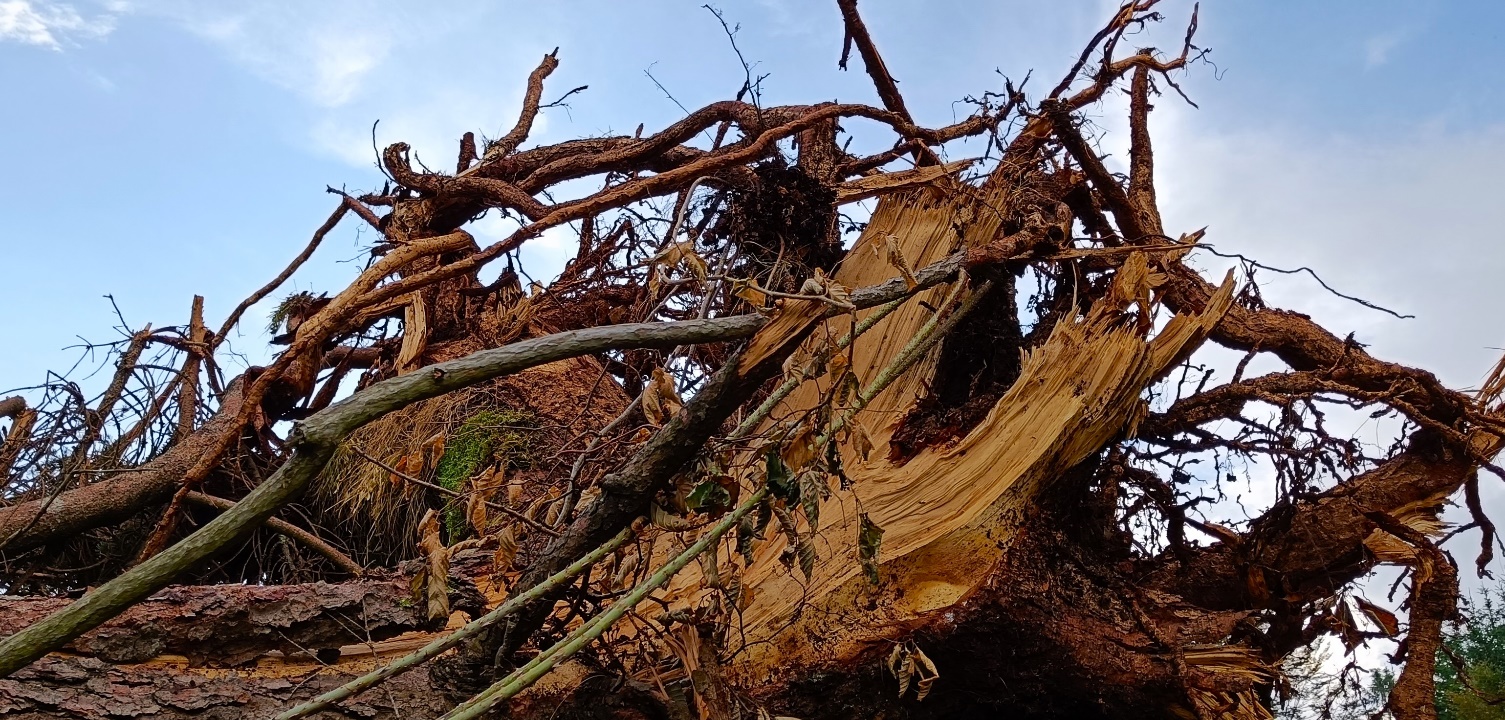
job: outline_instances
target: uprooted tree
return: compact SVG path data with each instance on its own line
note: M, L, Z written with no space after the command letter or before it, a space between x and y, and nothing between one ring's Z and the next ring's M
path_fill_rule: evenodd
M509 707L513 717L966 717L1261 718L1284 689L1281 660L1320 637L1403 637L1404 664L1388 703L1396 718L1433 718L1433 665L1443 624L1455 614L1458 570L1441 543L1440 506L1461 493L1483 533L1482 573L1495 539L1476 486L1505 437L1500 371L1476 394L1446 388L1429 372L1383 361L1298 313L1264 306L1253 282L1205 277L1187 263L1203 235L1162 226L1153 175L1151 103L1198 55L1195 12L1178 54L1123 50L1125 34L1159 18L1150 0L1124 5L1052 90L1032 98L1023 86L983 95L968 118L940 129L916 126L852 0L839 0L846 31L882 103L761 106L754 83L660 131L525 147L556 56L533 71L516 128L480 145L467 133L453 173L424 169L400 142L380 154L388 181L378 193L347 195L288 268L211 329L196 299L188 324L138 330L109 347L114 378L93 398L64 376L0 405L10 424L2 447L0 711L23 717L480 717ZM222 343L248 308L273 294L350 215L379 235L366 268L342 291L286 296L272 318L276 361L230 378L221 369ZM1116 90L1127 91L1130 152L1121 173L1106 166L1080 116ZM513 251L546 230L569 228L579 251L552 284L523 286ZM1208 516L1206 503L1235 472L1268 473L1277 501L1252 521ZM1354 593L1354 582L1386 562L1407 569L1407 623ZM1331 414L1394 418L1396 442L1377 448L1327 431ZM893 133L890 149L852 156L840 136L858 123ZM488 211L517 221L512 235L482 248L463 227ZM1216 346L1243 354L1228 378L1214 376L1201 359ZM946 148L966 138L986 140L982 158L945 162ZM1276 359L1282 370L1246 377L1254 358ZM870 198L877 203L857 220L841 209Z

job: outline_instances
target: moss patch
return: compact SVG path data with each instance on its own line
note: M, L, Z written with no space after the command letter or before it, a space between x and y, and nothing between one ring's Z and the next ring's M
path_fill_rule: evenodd
M527 413L503 409L482 411L472 416L450 433L445 445L445 451L435 468L434 483L449 490L463 493L466 481L482 469L494 463L510 469L527 468L531 463L529 452L531 429L536 427L536 421ZM449 542L454 542L465 536L467 523L464 503L457 499L445 505L444 516Z

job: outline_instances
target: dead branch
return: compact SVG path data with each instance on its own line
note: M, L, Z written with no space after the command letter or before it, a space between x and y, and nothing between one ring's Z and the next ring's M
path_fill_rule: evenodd
M527 88L519 118L514 128L501 138L490 144L485 150L481 161L482 165L511 153L526 140L539 110L544 80L558 67L557 48L552 52L547 54L528 79Z
M189 437L177 443L163 455L138 468L126 469L60 495L49 509L42 498L0 509L0 534L13 537L9 544L11 551L23 550L74 536L87 530L123 520L169 499L190 467L199 460L202 453L210 451L216 438L222 434L238 434L242 424L238 416L242 408L243 379L238 378L229 385L217 415Z
M409 631L431 629L422 609L409 601L411 576L395 574L356 582L269 586L174 586L154 595L66 646L70 651L118 664L147 662L164 654L182 655L195 665L235 667L249 664L273 651L292 656L388 639ZM68 598L5 598L0 600L0 624L7 628L26 627L68 605ZM456 609L477 610L485 603L467 576L455 574L453 604Z
M346 555L312 533L288 522L273 517L266 519L266 527L304 545L324 557L341 570L355 577L362 577L365 573L365 569ZM234 501L197 492L190 492L185 496L188 502L226 512L235 505Z
M317 229L304 249L275 277L237 305L212 339L209 351L211 355L228 336L246 310L271 294L311 257L324 238L338 223L350 208L349 203L342 200L341 204L336 208L325 222Z

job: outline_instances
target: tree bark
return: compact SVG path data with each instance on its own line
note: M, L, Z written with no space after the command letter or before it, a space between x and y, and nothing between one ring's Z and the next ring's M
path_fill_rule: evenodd
M190 666L239 667L275 650L286 655L324 653L344 646L389 639L405 632L430 629L422 603L414 602L410 575L394 575L384 578L337 584L172 586L68 644L65 651L117 664L142 663L165 654L185 657ZM25 627L69 604L69 599L0 596L0 628ZM476 613L486 602L468 577L453 574L452 610Z

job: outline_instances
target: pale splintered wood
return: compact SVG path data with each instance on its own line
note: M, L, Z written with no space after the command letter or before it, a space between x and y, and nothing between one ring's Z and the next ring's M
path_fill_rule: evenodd
M1032 501L1048 482L1134 425L1145 414L1141 391L1201 343L1230 306L1234 287L1231 274L1201 314L1175 316L1151 339L1134 322L1124 322L1124 312L1146 300L1159 279L1144 254L1130 255L1117 275L1113 292L1084 316L1062 319L1046 342L1025 357L1020 379L973 431L955 445L926 449L902 467L888 463L884 450L896 422L916 400L935 371L933 355L881 394L859 416L878 449L865 462L849 447L842 448L846 470L855 485L821 504L816 568L810 582L778 561L786 540L777 532L759 546L740 584L748 592L735 637L744 646L731 671L753 684L778 680L783 669L844 662L878 641L897 638L956 606L977 589L1003 555L1014 527L1031 512ZM927 191L885 198L836 278L843 283L866 285L896 272L880 249L892 233L910 265L921 266L968 246L989 242L997 230L997 213L984 211L995 198ZM911 302L858 339L854 368L864 384L889 363L931 314L923 306ZM879 586L871 586L861 572L857 546L859 512L883 528ZM807 409L820 399L821 382L811 381L792 393L773 418ZM670 588L675 598L690 602L703 590L692 568ZM850 319L832 319L833 333L844 333Z

